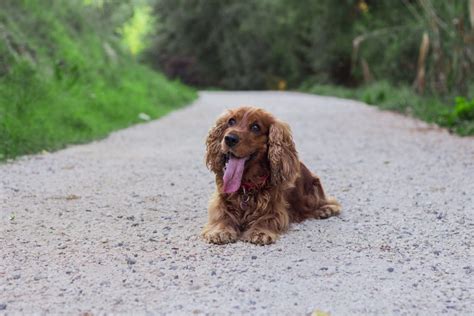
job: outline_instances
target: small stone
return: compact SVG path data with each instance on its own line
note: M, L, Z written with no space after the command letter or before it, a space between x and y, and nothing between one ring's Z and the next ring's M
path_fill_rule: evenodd
M0 303L0 310L6 310L7 306L8 305L4 303Z
M126 261L128 265L132 265L136 264L136 260L132 258L127 257Z
M252 261L253 260L257 259L257 256L251 256Z
M392 272L394 271L394 268L391 267L386 270L391 273Z

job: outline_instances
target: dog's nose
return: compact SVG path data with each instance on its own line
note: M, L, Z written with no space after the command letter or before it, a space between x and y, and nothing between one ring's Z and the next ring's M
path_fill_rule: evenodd
M236 145L239 141L239 137L237 135L233 134L229 134L224 137L225 143L230 147L232 147Z

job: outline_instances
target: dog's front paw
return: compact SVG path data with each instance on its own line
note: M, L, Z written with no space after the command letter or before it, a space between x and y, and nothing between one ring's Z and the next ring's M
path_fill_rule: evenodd
M317 219L325 219L330 217L339 215L341 211L341 206L335 199L331 198L329 198L324 205L320 206L320 207L316 212L314 217Z
M208 243L219 244L224 244L231 243L236 241L238 237L236 231L230 228L225 227L223 228L213 226L215 227L206 227L203 231L202 236Z
M255 229L257 230L252 230L248 231L242 236L242 240L246 242L248 242L259 245L266 245L274 243L278 238L278 234L272 232L266 231L262 231Z

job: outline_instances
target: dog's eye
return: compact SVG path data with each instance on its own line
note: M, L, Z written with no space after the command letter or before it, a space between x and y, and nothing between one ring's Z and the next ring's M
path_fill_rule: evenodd
M232 119L229 119L228 124L230 126L232 126L236 124L236 120L234 118L230 118Z
M258 133L259 131L260 133L260 126L258 124L254 123L255 124L252 124L250 128L252 132Z

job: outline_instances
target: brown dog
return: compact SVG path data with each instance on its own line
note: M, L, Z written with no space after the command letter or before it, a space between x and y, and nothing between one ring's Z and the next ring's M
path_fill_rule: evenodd
M300 222L309 218L321 219L339 214L341 207L335 199L326 196L318 177L310 172L303 163L299 161L289 126L275 118L269 113L262 109L251 107L241 107L226 112L219 118L207 137L206 163L209 169L215 173L217 189L210 201L208 213L208 222L202 233L203 238L211 243L222 244L233 242L239 239L261 245L273 243L279 235L287 230L291 222Z

